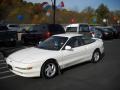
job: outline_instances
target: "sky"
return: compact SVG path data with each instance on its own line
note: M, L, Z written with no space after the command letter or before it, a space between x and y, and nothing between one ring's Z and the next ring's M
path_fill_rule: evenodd
M69 10L80 11L81 11L87 7L90 6L95 9L99 7L98 6L102 3L108 6L109 10L113 10L111 11L116 10L120 10L120 0L57 0L56 1L57 6L61 1L63 1L65 5L65 7L64 8ZM25 1L36 3L49 2L51 5L51 0L27 0Z

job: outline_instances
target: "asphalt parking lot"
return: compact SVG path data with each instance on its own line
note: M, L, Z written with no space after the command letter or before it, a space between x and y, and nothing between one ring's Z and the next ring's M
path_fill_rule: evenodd
M115 39L113 40L105 40L104 42L105 50L105 54L104 59L99 62L95 64L89 63L80 64L70 68L63 70L63 73L60 75L55 77L55 78L47 80L40 78L26 78L15 75L7 69L6 64L4 60L0 60L0 90L120 90L120 39Z

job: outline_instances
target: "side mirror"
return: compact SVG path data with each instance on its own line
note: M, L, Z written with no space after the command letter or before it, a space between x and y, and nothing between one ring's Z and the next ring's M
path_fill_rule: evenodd
M65 46L65 50L70 50L68 51L72 50L72 47L71 46Z

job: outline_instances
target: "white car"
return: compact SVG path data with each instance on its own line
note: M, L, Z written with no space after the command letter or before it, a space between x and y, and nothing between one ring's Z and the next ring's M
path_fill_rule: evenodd
M83 32L87 31L85 32L90 32L89 27L90 26L86 23L76 23L74 24L70 24L65 27L65 31L68 32L74 32L78 33L83 31Z
M19 31L20 27L18 24L9 24L7 25L8 29L9 29L13 31Z
M93 37L93 32L92 34L89 28L89 25L86 23L77 23L75 24L71 24L67 25L65 29L66 33L72 33L83 34L88 37Z
M41 76L45 78L51 78L55 76L60 70L73 65L87 61L96 62L100 60L101 56L104 51L103 41L101 39L91 38L86 38L81 34L57 34L59 35L54 35L42 42L40 42L38 46L24 49L16 52L7 57L6 61L11 71L16 74L25 77L34 77Z

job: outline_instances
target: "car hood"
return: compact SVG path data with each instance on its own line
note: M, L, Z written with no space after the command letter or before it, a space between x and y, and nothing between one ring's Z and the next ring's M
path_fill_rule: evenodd
M52 58L56 56L57 56L57 52L60 52L58 51L46 50L37 48L35 47L30 47L32 48L28 48L21 50L20 50L14 53L7 57L10 58L8 59L15 61L16 62L27 63L31 63L40 61L50 59L48 58Z

